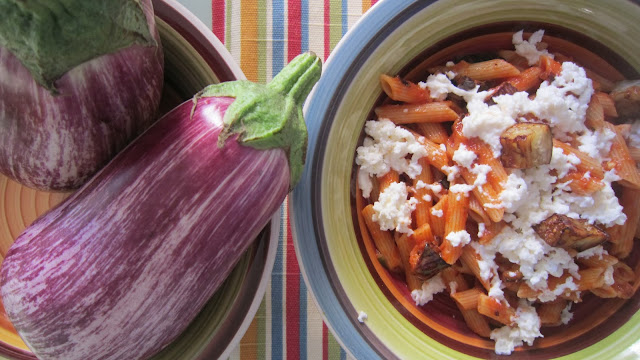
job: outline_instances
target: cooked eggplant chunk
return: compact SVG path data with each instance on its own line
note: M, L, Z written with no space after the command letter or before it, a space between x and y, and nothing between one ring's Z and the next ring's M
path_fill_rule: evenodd
M547 243L552 246L567 248L572 248L579 251L582 251L598 245L609 239L609 235L606 232L591 224L582 219L574 219L564 215L558 214L554 214L535 226L534 229L539 236Z
M626 118L640 116L640 80L632 80L628 81L622 81L616 84L616 86L609 95L614 99L617 112L619 116Z
M492 93L488 96L486 100L487 104L492 105L496 104L493 98L502 95L512 95L514 94L519 90L509 82L504 82L497 87L493 89Z
M413 267L413 272L419 277L426 280L438 274L442 270L450 266L440 256L440 252L436 244L426 243L421 253L417 262Z
M519 123L512 126L503 132L500 138L502 149L501 160L504 166L508 168L526 169L545 164L550 164L553 145L553 139L549 125L536 123Z

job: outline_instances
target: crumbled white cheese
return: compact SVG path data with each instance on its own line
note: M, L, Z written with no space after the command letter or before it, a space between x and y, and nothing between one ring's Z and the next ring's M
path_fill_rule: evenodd
M539 237L531 227L516 229L506 226L501 232L484 245L474 246L479 253L483 261L492 261L498 253L511 262L520 265L520 271L523 276L523 280L532 288L536 290L546 290L548 276L560 277L566 270L575 277L579 279L578 267L568 252L561 248L552 247ZM481 273L487 281L497 273L493 270L494 264L481 264Z
M510 211L519 207L520 202L527 199L527 184L525 180L520 176L521 172L515 172L508 175L504 190L500 193L499 198L503 205L506 210Z
M360 311L358 315L358 320L360 323L364 323L364 321L368 319L368 315L364 311Z
M444 213L442 209L438 209L432 208L431 211L432 216L441 217L445 214Z
M614 274L614 269L612 265L609 265L605 271L603 275L604 279L604 284L608 286L610 286L614 284L615 283Z
M565 141L569 134L588 130L584 124L584 118L593 90L592 83L582 68L570 62L563 62L562 71L552 82L545 81L541 84L534 97L530 97L526 91L492 97L495 104L491 105L484 102L486 94L477 92L473 90L467 92L469 115L462 120L463 126L463 134L467 137L478 137L491 147L495 156L499 156L501 150L500 135L523 116L528 114L533 115L542 122L549 124L555 137Z
M470 234L465 230L459 230L461 231L454 232L450 232L445 238L452 246L457 247L463 246L469 243L470 243L471 239Z
M454 181L457 176L459 172L459 168L456 164L451 166L445 165L446 166L442 166L441 170L446 174L447 174L447 180L451 182L452 181Z
M484 235L486 230L486 226L484 222L480 222L479 224L478 222L478 235L477 233L478 238L480 238Z
M416 289L411 292L411 296L417 306L421 306L427 303L432 300L434 295L441 292L446 289L444 282L440 273L435 276L423 282L421 289Z
M578 285L574 282L574 278L570 277L563 283L558 285L553 289L546 288L542 290L542 292L538 295L536 299L542 302L547 302L555 300L558 297L565 293L566 290L569 293L574 292L578 290Z
M608 156L612 142L616 135L617 134L608 128L604 128L593 131L587 131L577 137L579 144L578 149L593 158L601 162L609 159Z
M451 281L448 285L450 290L450 294L455 294L457 291L458 283L455 281Z
M473 163L477 157L476 153L468 149L466 145L462 144L455 151L452 157L452 160L461 166L465 167L470 170Z
M635 120L631 125L630 131L626 134L625 138L627 141L629 147L638 148L640 148L640 120Z
M476 175L476 178L473 185L477 187L482 188L482 185L486 184L487 180L487 174L491 171L491 167L489 165L483 164L475 164L471 169L471 173Z
M373 205L374 213L372 219L380 225L380 229L385 230L395 230L404 233L411 234L411 212L416 209L417 199L408 197L408 188L404 182L393 182L380 193L378 200Z
M571 310L572 304L570 301L561 313L561 320L562 324L568 324L571 319L573 318L573 312L572 314L570 310Z
M464 195L464 196L468 196L469 192L473 191L474 185L460 184L454 184L449 187L450 194L451 193L465 194Z
M406 173L409 177L414 178L421 172L422 168L418 161L427 154L425 147L419 142L411 132L386 119L381 119L377 121L370 120L365 123L365 132L368 136L363 140L363 145L357 148L356 163L359 167L358 181L364 197L368 198L372 189L371 176L380 176L386 174L391 168L401 173Z
M539 30L535 32L530 36L528 40L523 40L523 30L520 30L512 35L512 43L514 44L517 54L527 59L529 65L533 65L539 62L540 56L545 55L554 58L553 54L551 54L545 49L539 50L537 46L541 41L544 34L544 30Z
M511 326L506 326L496 329L491 332L490 338L495 341L495 350L496 354L505 355L510 355L516 347L524 344L532 345L535 338L542 336L540 329L541 323L534 307L530 305L527 301L520 299L514 320L515 325Z
M434 191L434 194L438 194L442 192L443 188L441 184L439 183L435 183L428 186L433 193Z
M484 100L486 95L482 94L473 98L467 103L467 107L469 114L462 120L463 126L462 134L469 138L476 137L480 139L490 146L495 156L499 156L502 147L500 141L500 135L507 129L517 122L510 113L504 112L498 104L488 105ZM502 103L508 103L507 97L512 98L514 96L502 95L492 98L495 100L502 98Z
M580 252L576 255L576 258L585 258L596 257L599 259L603 259L603 255L608 255L608 252L604 249L602 245L598 245L585 250L584 250Z

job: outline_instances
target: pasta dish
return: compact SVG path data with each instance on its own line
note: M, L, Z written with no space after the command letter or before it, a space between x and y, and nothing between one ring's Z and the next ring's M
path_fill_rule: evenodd
M639 286L634 270L625 261L632 252L640 218L640 210L635 203L640 196L640 173L636 164L640 154L640 134L633 120L640 114L640 84L630 81L615 82L577 63L567 54L547 51L542 30L529 34L519 31L512 36L513 49L499 50L494 58L463 58L430 68L428 76L418 83L384 73L379 80L388 100L375 108L376 119L366 121L364 142L356 151L357 185L365 204L359 211L366 231L375 244L380 262L392 273L402 274L417 306L430 302L435 293L446 292L455 302L469 328L478 335L495 341L495 353L511 354L518 345L532 345L543 327L570 323L573 304L580 302L587 292L603 298L630 298Z

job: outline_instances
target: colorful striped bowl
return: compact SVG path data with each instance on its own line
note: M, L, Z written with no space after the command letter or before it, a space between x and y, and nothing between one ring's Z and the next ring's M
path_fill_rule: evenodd
M357 229L356 200L354 188L354 158L365 121L370 118L374 106L382 97L378 76L382 74L419 74L414 69L431 55L444 54L456 43L453 52L481 50L488 45L475 41L461 42L476 36L542 28L550 34L598 54L625 75L636 79L640 73L640 43L635 39L640 32L640 5L636 2L621 0L602 2L598 0L557 2L552 0L445 0L431 1L381 0L343 38L328 59L323 76L304 109L309 129L309 154L303 179L289 199L292 212L294 242L304 278L328 325L349 354L359 359L456 359L499 358L494 352L492 342L477 337L466 328L454 304L443 296L418 309L413 305L407 290L381 267ZM574 323L548 333L531 347L517 349L510 357L520 359L640 359L640 294L627 301L584 301L576 311ZM360 311L368 315L362 323L358 320Z
M249 326L263 299L274 264L278 243L281 218L277 213L241 259L227 279L201 312L180 337L152 359L157 360L226 358L240 341ZM200 20L177 1L171 0L153 0L154 8L165 57L165 83L161 111L165 113L189 98L209 84L246 78L224 46ZM41 192L24 187L0 175L0 255L4 255L15 238L37 217L66 198L69 194ZM1 311L0 316L0 358L17 359L35 359Z

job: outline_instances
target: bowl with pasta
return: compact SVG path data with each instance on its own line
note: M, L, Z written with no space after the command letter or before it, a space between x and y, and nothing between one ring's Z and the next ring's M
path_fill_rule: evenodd
M640 272L640 230L640 173L636 162L640 159L640 46L633 40L639 29L640 4L630 1L466 1L446 0L421 2L384 0L377 3L343 38L327 61L325 72L304 109L309 128L309 152L304 177L290 199L294 240L303 276L327 323L346 351L356 358L486 359L491 358L564 359L640 358Z

